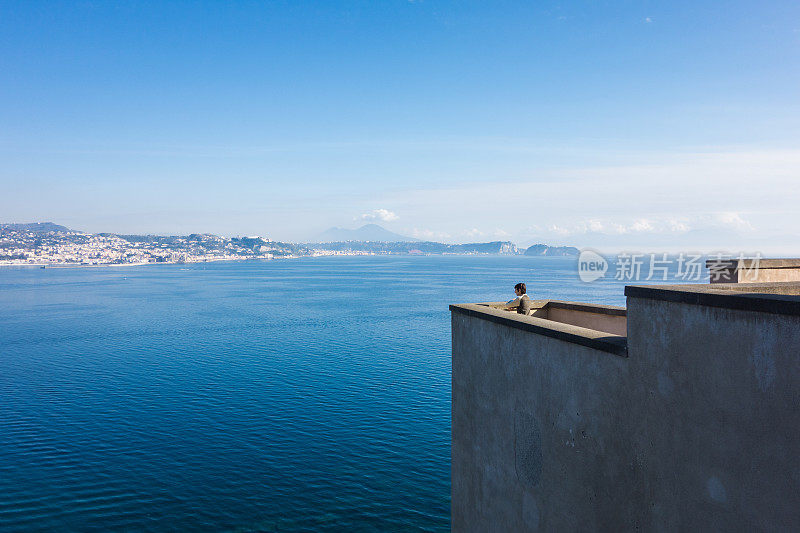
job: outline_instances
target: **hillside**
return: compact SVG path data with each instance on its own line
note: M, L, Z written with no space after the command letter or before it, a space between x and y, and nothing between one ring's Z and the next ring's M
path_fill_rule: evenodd
M543 244L535 244L525 250L524 255L529 256L577 256L581 252L577 248L569 246L564 246L556 247Z
M65 233L74 231L66 227L49 222L39 222L37 223L22 223L0 224L0 229L5 230L19 232L40 233L59 232L63 232Z

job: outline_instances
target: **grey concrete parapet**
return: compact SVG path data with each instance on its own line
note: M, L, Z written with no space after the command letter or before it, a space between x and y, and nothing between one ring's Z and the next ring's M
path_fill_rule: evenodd
M779 283L766 283L695 285L625 286L625 295L629 297L642 298L729 309L799 316L800 312L800 282L781 282Z
M497 308L501 303L488 303L474 304L458 304L450 305L451 312L458 313L564 341L581 345L627 358L627 344L625 336L611 334L606 332L533 316L522 315ZM534 310L543 308L549 304L562 305L573 310L586 312L607 313L616 316L624 316L625 312L624 308L613 306L602 306L547 300L534 302Z
M800 259L759 259L711 259L706 261L706 267L709 272L709 283L767 283L800 281Z

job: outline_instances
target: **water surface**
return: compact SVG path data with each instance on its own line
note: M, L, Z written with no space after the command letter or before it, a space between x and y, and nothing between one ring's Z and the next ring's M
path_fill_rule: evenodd
M110 528L153 531L203 529L239 531L334 530L449 530L450 454L450 328L448 303L512 299L515 282L527 281L531 296L624 305L622 282L606 281L588 284L578 282L574 258L452 257L338 257L205 264L91 268L2 268L0 276L0 530L105 530Z

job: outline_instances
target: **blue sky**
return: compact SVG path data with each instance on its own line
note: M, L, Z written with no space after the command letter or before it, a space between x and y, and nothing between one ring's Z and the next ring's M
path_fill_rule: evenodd
M259 234L278 239L307 240L330 226L355 227L369 220L401 233L450 242L504 239L617 249L742 250L800 254L800 2L446 2L421 0L354 2L0 2L0 222L50 220L87 231L179 233Z

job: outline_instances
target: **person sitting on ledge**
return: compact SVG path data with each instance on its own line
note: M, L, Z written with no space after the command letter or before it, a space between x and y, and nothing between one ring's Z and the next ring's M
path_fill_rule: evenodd
M530 299L526 293L526 287L525 283L517 283L514 288L517 298L508 302L506 309L508 311L516 310L518 314L528 315L531 309L531 303Z

